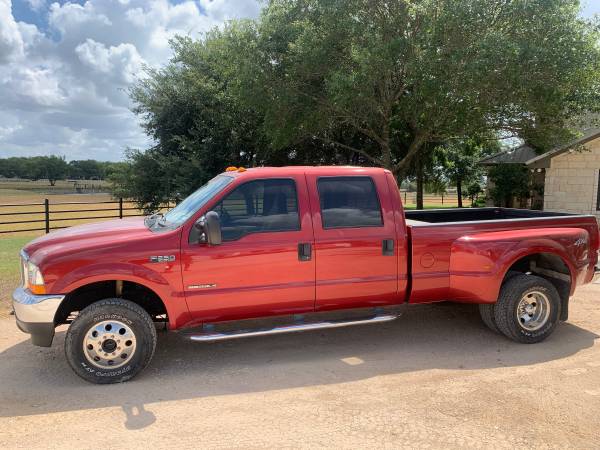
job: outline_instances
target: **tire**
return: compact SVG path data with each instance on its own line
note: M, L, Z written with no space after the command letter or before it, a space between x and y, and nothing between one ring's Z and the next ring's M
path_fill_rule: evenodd
M499 330L507 337L517 342L529 344L543 341L553 332L559 320L561 312L561 303L559 295L554 285L545 279L532 275L521 274L508 279L503 285L497 302L494 307L495 322Z
M118 298L112 298L98 301L83 309L67 330L65 341L65 354L70 366L76 374L87 381L97 384L108 384L124 382L132 378L145 368L153 357L157 340L156 328L149 314L138 305L130 301Z
M484 324L491 330L496 333L501 333L497 326L494 315L494 304L479 304L479 309L480 315Z
M479 304L479 310L481 318L485 325L491 330L496 333L501 334L496 323L495 316L495 304ZM521 272L515 271L509 271L505 276L504 281L505 283L510 279L516 276L521 275Z

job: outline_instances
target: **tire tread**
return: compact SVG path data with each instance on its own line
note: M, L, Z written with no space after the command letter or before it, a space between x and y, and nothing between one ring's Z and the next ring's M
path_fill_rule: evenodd
M66 334L65 341L65 354L70 366L76 374L87 381L98 384L107 384L123 382L133 377L147 366L151 360L155 352L157 341L157 335L155 326L150 315L139 305L131 301L120 298L108 298L93 303L82 310L69 327ZM112 313L119 309L124 309L135 316L142 322L144 335L146 339L143 340L146 347L143 360L138 363L136 369L129 373L116 377L95 377L88 373L80 370L76 356L72 350L78 343L74 342L81 327L86 326L86 319L98 313L109 311Z

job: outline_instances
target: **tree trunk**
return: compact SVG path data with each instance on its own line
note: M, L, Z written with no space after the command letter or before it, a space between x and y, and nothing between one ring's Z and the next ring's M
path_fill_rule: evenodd
M424 209L424 201L423 196L424 192L423 171L423 162L420 154L416 159L416 174L417 182L416 205L416 209Z
M463 207L462 196L462 180L459 176L456 181L457 192L458 202L458 207L461 208Z

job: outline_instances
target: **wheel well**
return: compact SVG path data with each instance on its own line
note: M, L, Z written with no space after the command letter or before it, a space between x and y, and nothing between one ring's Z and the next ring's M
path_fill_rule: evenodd
M508 270L505 275L504 281L508 278L516 273L533 273L538 276L546 279L554 285L560 295L562 308L560 320L567 320L568 316L568 306L571 289L571 273L568 266L560 256L552 253L537 253L523 257L515 262Z
M55 325L67 323L71 322L78 312L96 301L108 298L119 297L134 302L143 308L152 317L154 321L167 321L167 312L164 304L160 297L152 290L140 284L133 282L117 280L111 280L92 283L78 288L66 295L57 312L55 318Z

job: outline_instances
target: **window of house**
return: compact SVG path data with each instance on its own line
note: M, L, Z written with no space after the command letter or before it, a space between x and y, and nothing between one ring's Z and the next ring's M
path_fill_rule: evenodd
M298 204L295 181L287 179L268 179L248 182L238 187L225 197L213 210L219 213L222 230L222 240L227 241L237 240L248 234L256 233L290 231L299 230L300 226L298 210Z
M317 184L319 194L323 228L327 229L338 228L376 227L383 226L383 222L379 200L374 182L370 177L329 177L318 179Z

